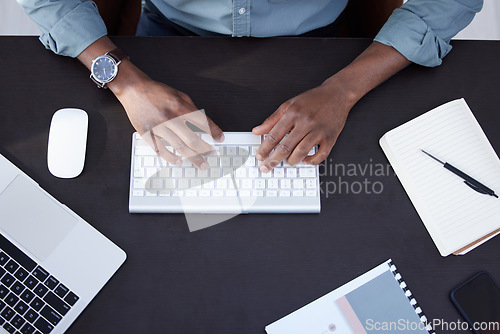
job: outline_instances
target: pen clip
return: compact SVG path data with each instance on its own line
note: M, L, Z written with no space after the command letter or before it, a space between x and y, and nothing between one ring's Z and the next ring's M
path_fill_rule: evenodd
M467 181L464 181L464 183L477 192L483 194L487 194L489 193L485 191L485 190L475 186Z

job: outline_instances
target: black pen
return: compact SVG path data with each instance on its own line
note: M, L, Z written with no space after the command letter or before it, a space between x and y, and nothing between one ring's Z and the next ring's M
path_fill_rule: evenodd
M420 150L424 153L433 159L444 165L442 166L466 181L463 182L476 191L482 194L486 194L498 198L494 191L473 178L458 169L450 164L442 161L423 150Z

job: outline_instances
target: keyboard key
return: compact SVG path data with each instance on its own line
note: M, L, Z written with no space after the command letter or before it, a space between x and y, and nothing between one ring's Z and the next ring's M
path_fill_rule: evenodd
M302 177L307 178L311 178L316 177L316 167L304 167L299 169L299 176Z
M290 191L286 190L280 190L279 192L279 196L282 197L290 197Z
M15 333L15 327L14 327L10 324L9 323L5 323L3 326L3 327L7 332L12 334Z
M239 146L238 149L238 155L242 156L246 156L249 155L250 151L249 152L249 147L247 146Z
M70 306L74 306L74 304L78 301L79 297L71 291L70 291L68 295L64 298L64 301L68 303Z
M243 164L243 158L241 157L234 157L233 160L232 166L236 168L238 168L242 166Z
M34 310L39 311L44 305L44 303L40 298L36 297L35 298L30 304L30 305Z
M24 324L26 321L21 316L17 315L10 321L10 322L15 328L20 329Z
M221 177L221 169L217 167L215 168L210 168L210 177L213 178L217 178Z
M184 172L186 178L192 178L196 177L196 169L194 168L186 168Z
M252 191L252 196L257 197L263 197L264 195L264 191L262 190L256 190Z
M5 307L5 308L0 314L5 320L10 321L10 320L15 314L15 312L8 306Z
M276 197L278 194L276 190L269 190L267 191L266 192L266 196L269 197Z
M41 310L40 314L53 325L55 326L59 323L62 318L61 316L50 307L47 305Z
M18 281L16 281L10 288L12 292L19 296L24 289L25 289L24 285Z
M283 168L276 168L272 171L274 171L274 177L279 178L283 178L285 175L285 169Z
M23 301L19 301L19 302L14 308L15 311L21 315L23 315L29 308L29 306L25 303Z
M6 270L2 267L0 267L0 277L2 277L6 272Z
M306 188L311 189L315 189L316 187L316 180L314 179L306 179Z
M28 272L23 268L20 268L15 272L14 277L15 277L20 281L22 282L28 276Z
M50 333L53 329L54 327L41 317L40 317L35 321L34 325L38 330L44 334L46 334Z
M63 316L70 310L70 306L68 305L59 298L53 292L49 291L45 297L42 299Z
M248 168L248 177L253 178L257 178L259 175L259 169L256 167L252 167Z
M25 324L20 330L21 333L24 334L34 334L36 329L31 325L29 323L25 323Z
M278 189L279 187L279 181L276 179L269 179L267 182L269 190L270 189Z
M40 281L42 282L46 280L46 279L49 275L47 271L41 267L39 265L34 272L31 274L35 277Z
M24 282L24 283L28 288L33 289L38 283L37 279L34 277L30 275Z
M226 192L226 196L231 197L236 197L237 195L237 191L235 190L227 190Z
M316 190L306 190L306 196L308 197L312 197L316 196Z
M0 311L7 305L2 301L0 299Z
M51 276L46 280L45 285L50 289L52 290L56 288L56 287L59 283L59 281L55 278L52 276Z
M281 179L280 182L280 188L285 189L290 189L291 187L291 180L289 179Z
M244 189L252 189L253 187L253 181L250 179L245 179L241 180L241 188Z
M26 313L24 316L24 317L28 322L32 323L37 319L38 315L34 310L30 308Z
M242 167L235 170L235 176L238 178L242 178L246 177L247 173L247 169Z
M5 323L5 319L4 319L0 317L0 326L4 324Z
M236 147L232 146L227 146L226 149L226 154L230 156L236 155L237 149Z
M0 284L0 298L2 298L3 299L7 294L8 296L9 290L6 286L2 284L1 286Z
M297 197L303 197L304 193L302 190L293 190L292 192L292 196Z
M69 289L62 284L58 284L60 285L55 289L54 293L60 297L60 298L64 298L67 293L69 292Z
M244 165L248 167L255 167L256 165L256 158L252 156L251 156L246 159L248 160L246 160Z
M302 179L295 179L293 181L292 180L293 188L299 190L304 188L304 180Z
M266 185L266 181L262 179L257 179L254 181L255 189L265 189Z
M287 168L286 171L286 177L289 178L293 178L297 177L297 169L293 168Z
M28 289L26 289L20 296L21 299L27 303L30 303L31 301L35 296L35 294Z
M2 266L10 259L4 252L0 252L0 265L2 265Z
M239 192L239 196L244 197L250 197L251 195L251 191L249 190L240 190Z
M204 189L199 191L199 196L202 197L210 197L211 195L210 190L206 190Z
M231 158L226 156L222 156L221 158L220 156L220 166L225 167L231 166Z
M35 294L39 296L40 297L42 297L46 294L48 290L48 288L41 283L40 282L34 290L33 290Z
M5 269L12 274L19 268L19 265L12 260L11 260L5 265Z
M1 281L5 286L9 287L14 283L15 279L13 276L8 273L7 273L2 277Z
M31 259L18 248L8 240L4 236L0 234L0 249L1 249L30 273L36 266L36 262Z
M134 188L133 192L133 196L136 197L143 197L144 195L144 191L142 190L135 190Z
M4 300L9 306L13 307L19 300L19 299L15 294L11 293L9 293L9 294Z

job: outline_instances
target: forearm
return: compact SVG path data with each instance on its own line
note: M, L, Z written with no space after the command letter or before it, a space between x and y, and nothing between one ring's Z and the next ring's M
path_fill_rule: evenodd
M350 108L360 99L371 90L407 66L411 63L395 49L377 42L374 42L349 65L325 81L322 85L330 86L335 90L341 89L344 93L345 102Z

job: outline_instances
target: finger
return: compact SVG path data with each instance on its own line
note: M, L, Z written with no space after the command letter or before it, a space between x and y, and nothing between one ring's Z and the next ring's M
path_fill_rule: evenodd
M257 152L256 157L258 160L262 161L266 159L271 151L276 147L288 132L292 129L293 125L292 120L285 115L269 132L266 137L264 141L260 146Z
M331 140L325 139L319 143L319 147L318 151L314 155L306 157L307 158L303 159L303 163L312 165L316 165L320 163L327 158L331 151L336 141L336 139Z
M253 128L252 132L257 135L262 135L268 133L279 121L282 117L289 106L289 102L287 102L283 104L271 115L260 125Z
M271 154L263 161L259 167L262 173L266 173L273 169L277 165L282 161L289 157L294 150L298 143L302 141L302 140L308 132L304 129L298 128L294 128L290 134L283 140L279 143Z
M187 159L195 166L200 169L204 170L208 169L208 164L205 159L190 148L186 144L182 139L178 137L175 133L165 126L160 126L156 131L157 136L164 138L173 148L178 153Z
M160 137L156 136L152 130L151 130L141 135L143 139L147 142L160 157L172 165L176 165L180 166L182 164L182 160L177 156L167 149L162 142Z
M182 118L178 118L173 121L168 123L168 128L178 136L190 149L199 154L203 154L205 155L210 152L215 151L215 148L203 140L185 124L185 122Z
M198 110L184 115L184 118L196 126L216 140L222 142L224 139L223 131L201 110Z
M288 164L295 165L299 163L307 157L310 151L313 146L319 143L319 138L311 132L303 138L290 155L287 160Z

